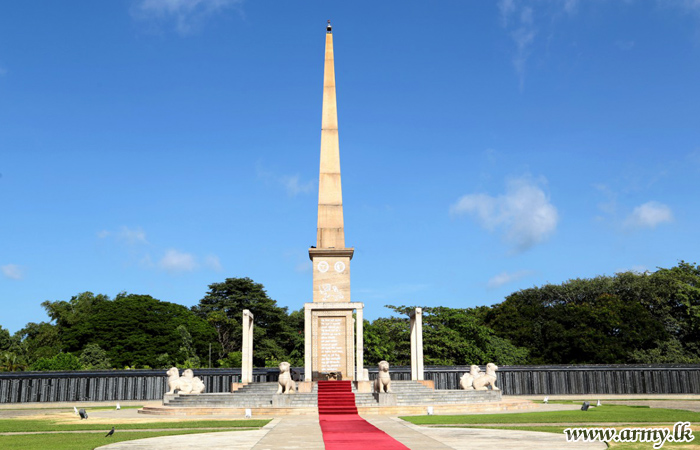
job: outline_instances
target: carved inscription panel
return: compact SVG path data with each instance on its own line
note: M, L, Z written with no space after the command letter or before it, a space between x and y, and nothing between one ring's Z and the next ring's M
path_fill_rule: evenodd
M341 372L345 377L348 374L346 366L346 317L319 317L318 329L319 369L320 372Z
M350 267L349 269L350 258L346 257L336 257L320 256L313 259L313 286L314 290L313 299L314 302L350 302Z

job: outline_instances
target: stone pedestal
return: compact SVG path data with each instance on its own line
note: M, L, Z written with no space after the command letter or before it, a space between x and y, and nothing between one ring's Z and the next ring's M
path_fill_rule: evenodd
M371 381L358 380L360 381L355 381L355 387L358 393L373 393L374 391L374 383Z
M312 393L313 391L313 382L309 381L304 381L306 382L301 382L297 383L297 392L300 393Z
M435 389L435 384L434 380L418 380L418 384L419 383L433 390Z
M397 395L393 393L375 393L374 396L377 401L380 407L385 406L397 406Z
M359 361L357 368L357 373L363 374L362 360L363 346L362 317L363 303L332 302L328 303L305 303L305 379L314 381L326 379L330 373L335 373L339 380L356 380L355 354L352 349L357 349L357 357ZM353 320L352 312L356 310L357 320ZM354 341L356 337L356 346Z
M248 384L248 383L231 382L231 392L234 392L240 389Z
M290 407L292 403L292 395L280 394L274 394L272 397L272 407Z

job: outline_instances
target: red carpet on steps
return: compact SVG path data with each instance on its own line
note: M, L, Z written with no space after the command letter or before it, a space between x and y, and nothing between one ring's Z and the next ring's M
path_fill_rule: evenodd
M351 381L318 381L318 398L319 418L326 450L342 450L379 448L390 450L409 449L384 432L367 422L358 415L354 395L352 391Z

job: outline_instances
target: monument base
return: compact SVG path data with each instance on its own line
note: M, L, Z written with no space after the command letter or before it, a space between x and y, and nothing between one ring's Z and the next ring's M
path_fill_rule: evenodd
M462 414L466 413L520 409L532 407L533 403L529 401L520 402L512 398L503 401L501 391L487 390L482 391L450 390L432 390L424 382L395 380L391 384L392 393L373 393L373 384L369 381L354 382L355 403L360 414L386 414L405 415L426 414L428 406L433 408L435 414ZM145 407L139 414L165 414L180 415L239 414L244 415L246 409L252 409L254 416L270 416L294 414L318 414L318 398L316 392L316 383L308 382L299 382L297 394L277 394L278 382L266 382L264 383L251 383L233 393L175 394L164 394L162 407Z
M374 390L374 382L372 381L355 381L354 384L355 384L355 388L358 393L372 393Z
M380 407L393 406L397 406L397 395L392 393L375 393L374 396L378 403L379 408Z
M272 398L272 408L287 408L292 406L293 394L274 394Z
M300 393L309 393L313 392L314 383L311 381L303 381L305 382L301 382L297 383L297 392Z

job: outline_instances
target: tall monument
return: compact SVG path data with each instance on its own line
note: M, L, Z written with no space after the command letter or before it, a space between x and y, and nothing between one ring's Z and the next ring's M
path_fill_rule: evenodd
M313 265L313 302L305 304L305 381L324 379L332 373L343 379L360 380L363 374L362 303L352 303L350 288L350 262L355 248L345 248L345 241L341 181L332 27L329 20L326 32L320 163L317 238L316 246L309 249L309 255ZM356 311L357 321L353 320L352 312Z

